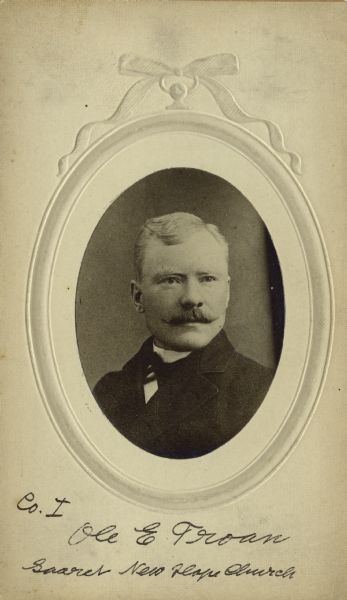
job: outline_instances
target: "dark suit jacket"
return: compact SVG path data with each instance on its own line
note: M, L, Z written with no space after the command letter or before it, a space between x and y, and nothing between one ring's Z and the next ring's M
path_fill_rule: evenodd
M143 373L148 363L146 357L152 348L152 338L147 339L140 350L124 367L122 371L107 373L97 384L93 393L101 409L114 426L127 438L136 445L151 453L168 458L191 458L201 456L214 450L235 436L250 420L264 399L273 378L273 372L250 359L236 352L222 330L203 350L194 351L186 358L175 363L171 374L146 405L144 398L143 385Z

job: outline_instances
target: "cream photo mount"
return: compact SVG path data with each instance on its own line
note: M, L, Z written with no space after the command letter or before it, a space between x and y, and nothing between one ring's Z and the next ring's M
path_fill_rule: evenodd
M149 508L170 511L211 509L235 500L265 481L280 466L301 437L313 413L323 386L330 356L334 318L333 288L327 254L317 220L300 184L282 159L264 142L241 126L213 115L181 110L143 116L113 128L84 152L67 173L51 199L37 236L28 278L26 312L28 343L35 377L45 407L56 430L67 449L85 470L101 485L124 500ZM271 387L261 407L244 429L225 445L203 457L185 460L164 459L145 452L132 444L118 432L101 413L85 379L78 352L75 325L75 300L77 280L85 249L96 225L109 206L133 183L153 172L174 167L186 167L204 170L224 178L241 191L259 213L271 235L280 263L284 286L286 314L282 355Z

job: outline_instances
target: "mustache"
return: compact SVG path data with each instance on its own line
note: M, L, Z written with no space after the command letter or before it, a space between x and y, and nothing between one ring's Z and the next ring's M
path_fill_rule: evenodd
M194 308L189 310L183 311L179 314L175 315L169 319L165 321L167 323L171 325L182 325L188 323L211 323L214 319L208 314L204 311L198 308Z

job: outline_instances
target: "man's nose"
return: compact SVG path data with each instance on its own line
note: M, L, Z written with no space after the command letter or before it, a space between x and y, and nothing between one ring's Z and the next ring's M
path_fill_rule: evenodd
M200 307L203 305L203 299L201 293L200 287L198 282L188 281L183 285L182 294L180 298L180 302L183 307L187 309L187 308Z

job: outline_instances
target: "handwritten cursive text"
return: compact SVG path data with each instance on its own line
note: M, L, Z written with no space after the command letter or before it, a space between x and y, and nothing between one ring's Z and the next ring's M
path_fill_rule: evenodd
M47 558L41 558L34 561L31 566L22 567L23 570L31 570L34 574L40 573L44 575L50 574L65 575L63 576L75 575L78 577L82 576L87 577L100 576L111 572L111 569L104 569L104 564L95 569L87 569L76 567L66 567L58 568L54 566L46 567L44 568L43 566L46 562Z

